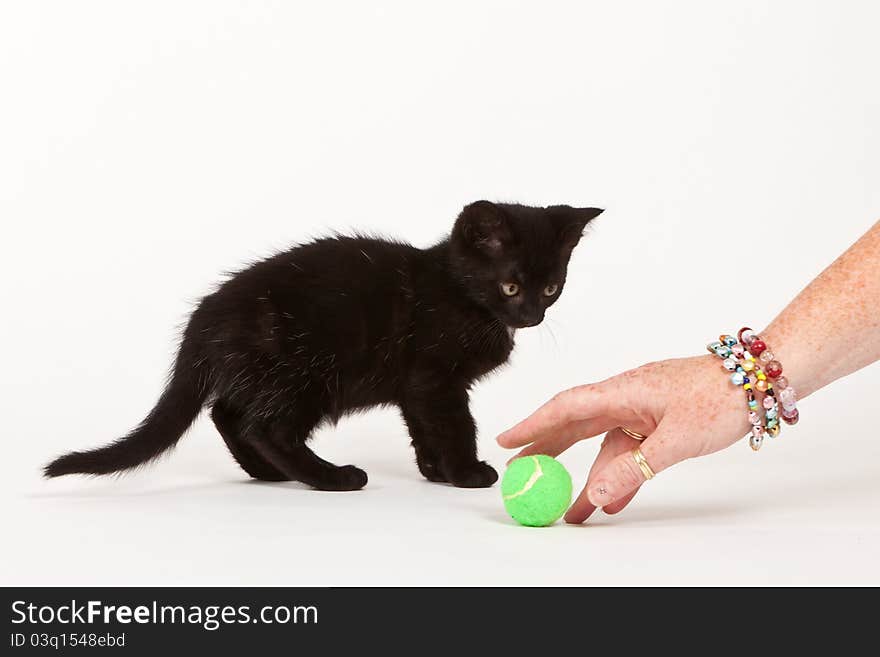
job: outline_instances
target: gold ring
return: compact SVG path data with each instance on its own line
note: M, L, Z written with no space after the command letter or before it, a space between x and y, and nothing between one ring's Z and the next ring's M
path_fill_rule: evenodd
M631 430L622 426L619 427L621 431L630 437L636 440L641 441L646 440L647 436L637 432Z
M630 451L636 463L642 472L646 480L652 479L655 475L655 474L647 462L640 449L637 447Z

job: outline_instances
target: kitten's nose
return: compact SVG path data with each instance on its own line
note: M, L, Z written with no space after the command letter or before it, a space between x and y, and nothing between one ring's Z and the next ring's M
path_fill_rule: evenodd
M534 314L523 315L520 319L523 328L528 327L532 327L540 324L543 319L543 313L538 313Z

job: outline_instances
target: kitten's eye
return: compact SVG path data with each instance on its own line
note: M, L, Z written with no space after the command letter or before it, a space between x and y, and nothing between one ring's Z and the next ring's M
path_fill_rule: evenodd
M558 285L552 284L545 287L543 291L544 295L549 297L555 295L558 290Z
M506 296L511 297L515 296L519 293L520 289L518 284L514 283L503 283L500 285L502 293Z

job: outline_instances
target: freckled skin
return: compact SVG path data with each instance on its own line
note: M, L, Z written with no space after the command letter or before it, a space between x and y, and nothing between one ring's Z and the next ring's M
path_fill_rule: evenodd
M556 456L579 440L606 433L603 445L590 472L586 486L564 518L571 523L582 523L599 507L611 515L625 508L645 480L630 451L638 446L655 474L683 460L719 451L739 441L750 429L743 390L731 385L716 356L706 355L651 363L596 384L581 386L559 394L528 418L497 438L503 447L523 447L520 455L540 453ZM876 224L857 242L800 293L760 335L784 367L784 374L801 399L839 378L880 359L880 223ZM641 444L618 429L620 425L649 436Z
M271 481L296 480L324 490L354 490L367 484L367 473L353 466L337 466L321 459L305 444L318 425L378 405L398 406L411 435L419 470L428 480L464 487L488 487L498 479L495 470L476 456L476 426L468 407L469 386L507 361L513 347L512 328L536 325L563 291L570 256L586 224L602 210L561 206L537 208L480 201L464 208L448 238L425 250L394 241L357 237L327 238L283 252L237 273L201 302L188 323L169 386L148 418L128 436L104 448L64 455L46 467L47 476L75 473L106 474L138 466L172 447L204 406L211 406L211 417L235 460L254 478ZM517 284L516 295L504 295L503 285Z
M785 370L785 375L803 398L839 378L862 368L880 358L880 221L802 291L763 333Z

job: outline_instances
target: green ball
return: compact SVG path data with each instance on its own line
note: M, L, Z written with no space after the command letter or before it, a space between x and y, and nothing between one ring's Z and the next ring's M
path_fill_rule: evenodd
M572 494L572 480L566 468L558 461L548 455L532 455L518 458L511 462L502 479L501 492L505 507L510 516L522 525L531 526L548 526L559 520L570 505Z

